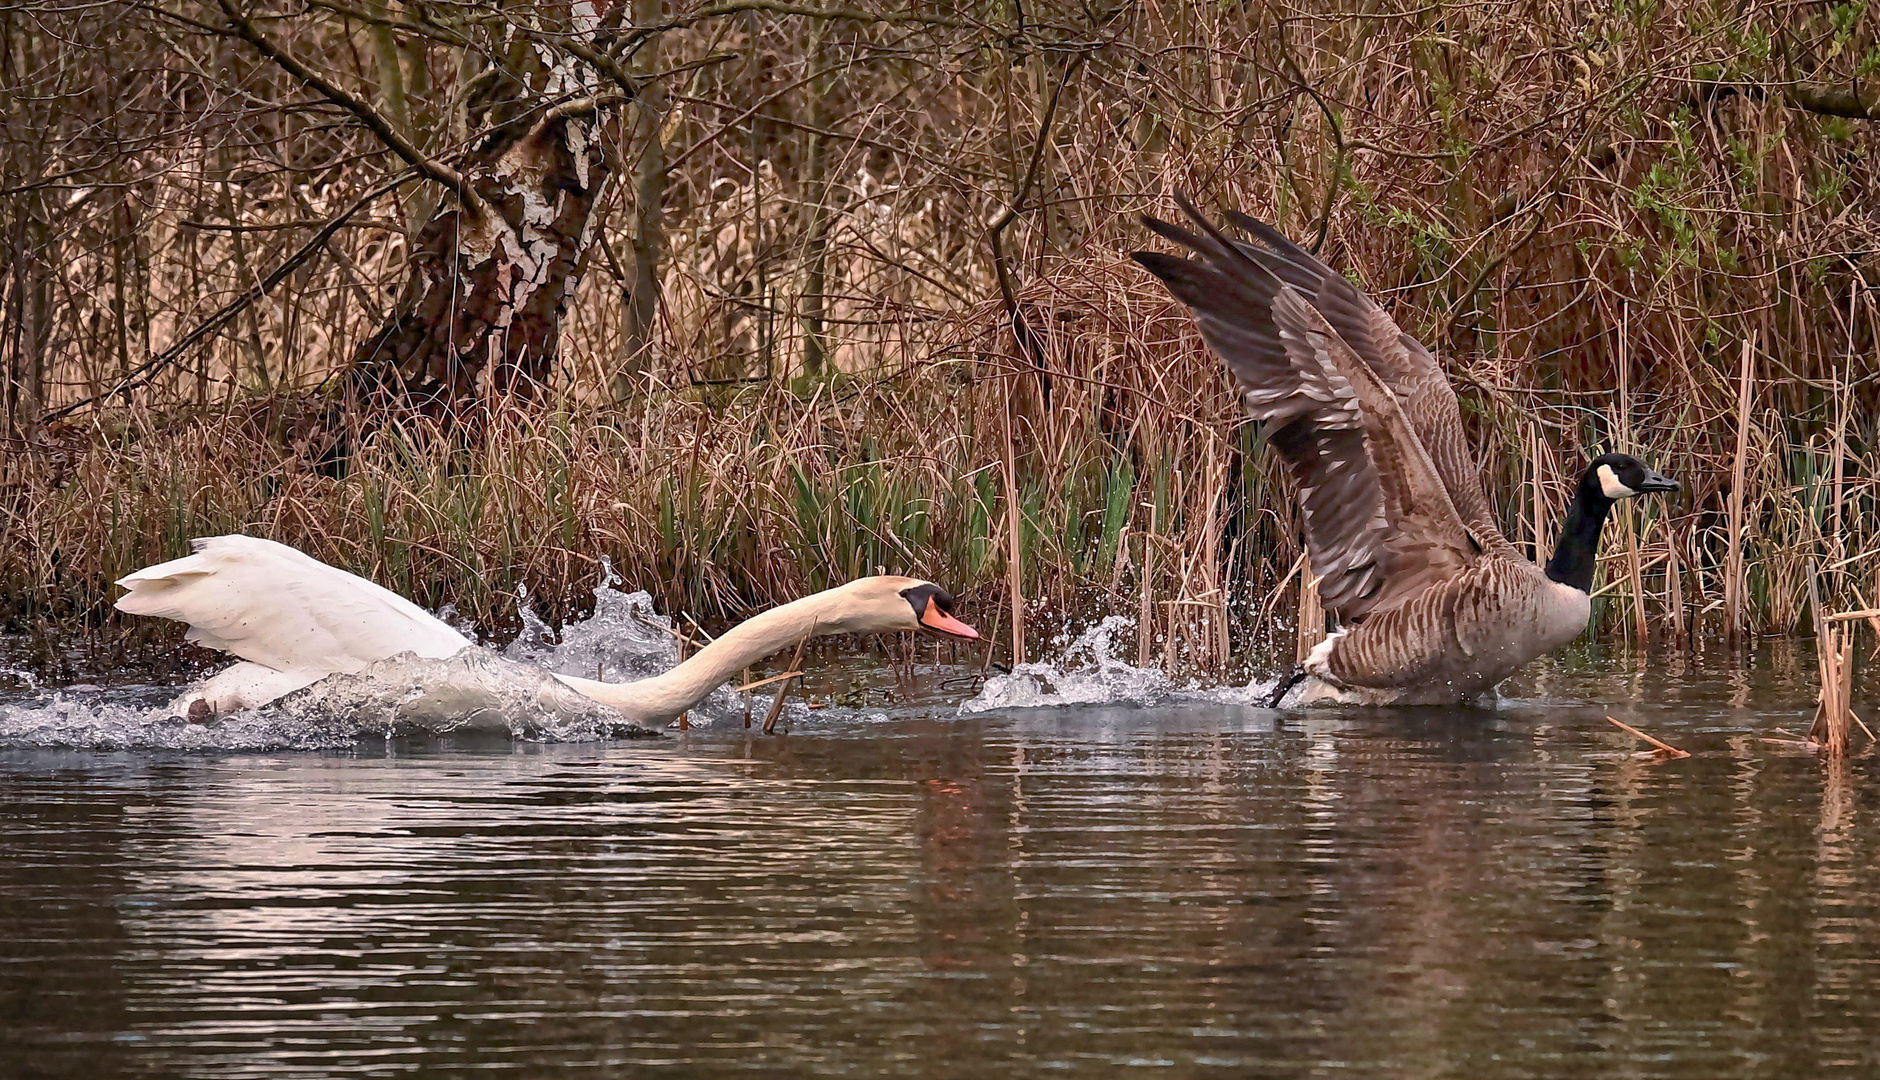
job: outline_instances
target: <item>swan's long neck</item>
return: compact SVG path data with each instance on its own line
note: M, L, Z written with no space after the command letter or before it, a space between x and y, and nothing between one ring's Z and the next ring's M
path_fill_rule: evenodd
M1569 505L1555 552L1544 568L1548 579L1591 593L1603 525L1614 502L1605 495L1594 473L1589 471L1583 478L1574 498Z
M628 683L609 683L561 675L555 677L585 695L615 709L628 718L644 724L662 724L677 718L738 672L812 635L843 632L834 592L817 593L762 613L732 628L684 662L659 675Z

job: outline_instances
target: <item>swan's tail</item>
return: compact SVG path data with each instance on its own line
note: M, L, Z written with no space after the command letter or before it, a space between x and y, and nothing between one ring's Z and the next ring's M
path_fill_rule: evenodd
M115 582L129 591L116 601L114 606L124 613L189 621L179 603L186 586L216 573L216 566L201 553L209 540L199 539L191 541L195 554L137 570Z

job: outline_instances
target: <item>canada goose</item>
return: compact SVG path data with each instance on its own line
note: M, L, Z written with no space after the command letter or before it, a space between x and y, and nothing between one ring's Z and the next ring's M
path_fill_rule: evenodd
M415 604L371 582L268 539L231 535L194 540L192 555L136 571L117 582L129 591L115 603L122 612L181 620L191 625L186 640L238 656L242 661L216 675L174 705L196 720L258 706L338 672L357 672L372 662L407 652L433 659L447 658L472 645L468 639ZM678 718L738 671L812 635L920 631L961 640L977 640L978 632L952 615L954 599L939 586L912 578L874 575L776 607L735 626L687 660L659 675L621 685L556 674L561 683L639 723L658 724Z
M1323 605L1341 625L1275 693L1275 706L1303 679L1298 703L1325 700L1365 704L1433 704L1465 701L1489 690L1523 664L1578 637L1590 619L1590 592L1601 528L1615 500L1650 492L1676 491L1679 485L1626 455L1606 454L1589 463L1566 514L1557 548L1543 569L1520 557L1497 528L1464 439L1456 396L1432 354L1346 279L1268 226L1237 213L1229 219L1258 243L1230 241L1179 196L1201 234L1146 216L1149 229L1201 255L1198 261L1150 251L1132 256L1189 307L1204 338L1231 371L1251 417L1262 424L1298 486L1309 558Z

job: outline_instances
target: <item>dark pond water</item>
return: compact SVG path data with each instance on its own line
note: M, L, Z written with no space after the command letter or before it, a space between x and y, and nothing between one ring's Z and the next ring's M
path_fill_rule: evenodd
M1571 657L1537 668L1502 709L1280 713L1209 699L961 714L936 699L880 718L845 712L768 739L730 724L650 741L575 744L362 742L348 752L0 751L0 1068L10 1076L330 1076L481 1072L608 1075L1746 1077L1880 1075L1880 777L1871 754L1832 767L1773 738L1808 723L1811 659L1763 655L1743 670L1681 661ZM1688 760L1655 762L1602 721L1608 712L1694 752Z

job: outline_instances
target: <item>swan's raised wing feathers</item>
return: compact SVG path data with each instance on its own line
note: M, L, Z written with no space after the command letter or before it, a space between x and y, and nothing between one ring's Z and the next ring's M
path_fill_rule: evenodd
M415 604L371 582L318 561L290 547L262 539L233 535L196 540L193 555L136 571L117 582L129 591L115 605L125 613L170 618L190 624L188 639L278 671L356 671L374 661L407 651L429 658L447 658L471 644L463 636Z

